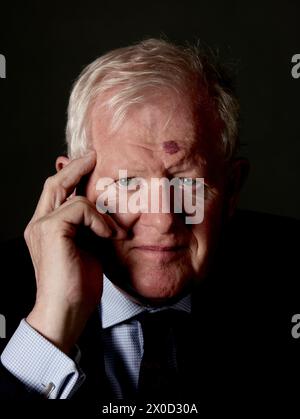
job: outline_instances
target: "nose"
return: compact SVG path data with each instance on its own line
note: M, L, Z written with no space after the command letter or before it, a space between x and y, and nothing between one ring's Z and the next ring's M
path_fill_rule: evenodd
M178 216L178 214L175 214L171 212L167 213L152 213L148 212L150 213L144 213L140 214L139 223L141 225L147 227L153 228L160 234L165 234L170 232L174 230L175 223Z
M159 234L165 234L173 230L179 214L174 213L174 198L172 189L168 185L168 181L165 177L161 179L154 179L148 190L144 191L144 194L148 195L148 200L147 210L141 212L139 223L144 226L155 228Z

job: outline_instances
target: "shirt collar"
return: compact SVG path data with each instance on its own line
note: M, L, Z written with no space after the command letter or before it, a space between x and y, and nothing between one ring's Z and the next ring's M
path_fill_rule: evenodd
M119 323L123 322L145 311L159 311L167 307L152 308L146 307L131 300L116 287L112 283L104 274L103 276L103 294L99 308L102 321L102 327L106 328L114 326ZM191 311L191 295L189 294L167 308L170 308L183 311L190 313Z

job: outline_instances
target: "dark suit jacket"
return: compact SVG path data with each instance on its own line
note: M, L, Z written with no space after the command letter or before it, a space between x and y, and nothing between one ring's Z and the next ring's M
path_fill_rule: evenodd
M273 407L277 410L279 403L284 401L283 396L287 388L289 392L286 408L293 406L293 393L298 388L293 385L293 376L299 374L300 339L293 339L291 333L293 314L300 313L299 292L299 222L291 219L239 210L225 231L208 276L193 293L191 333L187 345L188 357L185 376L186 396L199 401L202 410L213 412L215 408L230 412L240 411L243 418L243 412L253 408L256 413L270 413ZM33 269L24 240L15 240L1 247L1 289L0 312L7 318L7 339L0 339L1 352L23 317L27 315L34 303L35 283ZM91 318L79 342L82 354L81 366L88 378L74 396L74 400L97 401L113 398L104 370L101 343L101 330L97 312ZM0 399L19 400L40 398L38 394L30 393L1 365L0 370Z

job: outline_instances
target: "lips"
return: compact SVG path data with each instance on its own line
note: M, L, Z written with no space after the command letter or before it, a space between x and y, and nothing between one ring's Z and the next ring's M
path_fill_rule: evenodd
M164 245L157 245L149 244L145 245L136 246L132 248L133 252L136 252L137 260L143 263L147 260L153 266L164 266L170 263L176 262L187 253L185 251L187 246L171 245L172 244Z
M164 252L179 251L183 249L184 247L185 246L170 245L166 246L156 245L142 245L140 246L135 246L135 248L146 251L160 252Z

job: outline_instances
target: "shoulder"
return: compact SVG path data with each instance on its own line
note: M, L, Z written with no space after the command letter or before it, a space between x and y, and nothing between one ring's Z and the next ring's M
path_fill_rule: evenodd
M299 275L299 242L300 224L299 220L285 217L249 211L238 211L234 217L226 227L221 242L219 253L214 263L213 270L213 291L220 290L220 299L230 302L234 305L239 304L239 310L249 310L253 316L255 312L260 313L260 317L265 319L269 316L280 315L281 321L289 322L293 314L299 311L298 297L300 292Z
M231 257L235 258L236 262L240 261L244 263L251 261L251 265L256 266L256 260L262 269L267 263L270 270L283 265L287 268L287 263L295 263L298 256L298 239L300 231L300 221L292 218L250 211L240 210L236 214L228 224L225 229L223 240L225 254L228 258L231 252Z
M252 237L254 233L257 238L257 234L266 241L274 238L285 237L289 238L289 244L296 237L296 233L299 232L300 226L300 220L288 217L246 210L238 210L229 223L229 227L233 233L244 233Z

